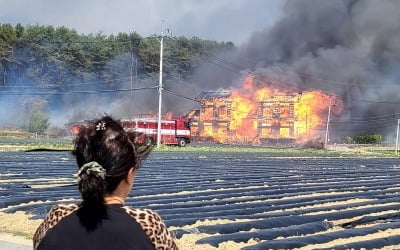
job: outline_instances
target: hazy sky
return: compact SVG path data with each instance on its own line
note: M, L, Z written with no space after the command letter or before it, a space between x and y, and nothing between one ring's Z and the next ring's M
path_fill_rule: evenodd
M164 20L166 27L170 28L174 36L196 36L206 39L211 39L221 41L232 41L237 44L245 42L253 32L261 31L275 23L281 15L284 1L280 0L91 0L63 0L0 0L0 22L5 23L39 24L43 25L64 26L74 29L81 33L96 33L101 31L107 34L113 33L135 31L144 36L159 33L161 28L161 20Z

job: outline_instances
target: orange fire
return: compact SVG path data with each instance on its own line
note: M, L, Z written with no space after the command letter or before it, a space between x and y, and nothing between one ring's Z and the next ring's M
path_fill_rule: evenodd
M236 142L242 143L245 142L259 142L263 140L284 139L292 140L297 142L309 139L320 137L323 132L326 125L327 116L330 102L331 102L331 113L337 115L342 112L343 104L341 99L316 90L300 93L283 90L269 86L256 86L257 81L252 77L248 75L244 80L241 88L231 90L231 96L224 98L219 98L202 103L202 111L200 116L200 120L203 124L200 132L200 136L211 136L216 140L223 143Z

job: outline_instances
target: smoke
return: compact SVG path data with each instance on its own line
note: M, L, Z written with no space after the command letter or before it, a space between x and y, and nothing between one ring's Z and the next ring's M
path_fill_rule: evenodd
M400 98L399 94L400 88L400 2L394 0L382 1L369 0L365 1L343 0L322 1L314 0L286 1L282 18L274 25L252 35L250 39L236 50L213 51L213 56L203 56L203 62L190 81L166 77L165 87L184 94L189 97L194 97L203 90L238 87L242 81L247 69L265 78L278 79L279 88L300 92L317 89L342 98L345 106L340 116L332 118L332 133L338 137L365 132L368 133L379 132L385 135L394 135L396 120L400 114L399 108ZM154 90L139 92L135 92L136 98L116 98L111 105L107 105L106 112L115 113L121 116L128 114L155 113L158 105L157 95ZM171 111L177 114L183 114L196 104L165 92L163 103L164 113ZM148 79L149 86L157 86L158 76ZM99 103L94 107L102 107Z
M269 20L265 20L264 30L255 33L235 51L217 51L212 54L221 60L207 56L202 57L203 62L190 80L175 79L169 76L164 78L165 88L181 93L188 97L193 98L203 90L226 88L238 86L248 70L252 71L265 78L279 79L280 88L294 90L299 92L316 89L341 97L344 102L344 110L340 117L333 117L331 129L338 137L363 132L380 132L390 136L394 134L396 121L400 114L400 44L400 1L394 0L377 1L373 0L291 0L286 2L281 17L275 24L271 25ZM156 113L158 109L158 99L157 90L153 89L137 91L122 91L113 93L77 94L78 90L110 90L131 88L130 78L121 81L83 86L68 87L64 96L53 96L48 103L48 109L52 114L52 123L60 125L66 122L92 118L104 113L108 113L120 118L147 113ZM176 115L183 114L197 104L168 92L164 92L163 113L171 111ZM133 87L158 86L158 75L133 80ZM18 114L16 106L5 104L12 98L1 96L0 105ZM109 63L114 65L116 61L131 60L128 55L122 55ZM9 112L0 109L0 114L8 120L12 118ZM69 83L79 83L83 81L70 76ZM201 26L201 22L192 20L192 26ZM257 8L262 9L261 4L266 1L257 1ZM242 26L235 36L244 31ZM232 7L239 17L238 8ZM24 85L30 85L25 81L21 81ZM219 12L220 6L213 13ZM189 21L183 17L179 20ZM226 34L222 29L220 35ZM248 14L246 18L252 19Z
M93 87L93 93L89 95L87 85L85 88L86 93L79 93L82 87L76 87L69 90L69 94L62 96L61 105L51 107L51 124L57 126L62 126L67 122L73 122L97 118L105 113L119 119L130 118L134 116L145 115L156 116L158 111L158 90L155 88L158 84L158 75L149 76L144 79L133 77L132 84L129 78L122 81L116 82L111 86L108 84L103 84L99 86ZM175 115L180 116L186 113L190 108L186 102L175 96L168 95L164 92L163 97L163 105L162 114L173 111ZM141 90L135 90L138 88L145 88ZM131 87L135 89L130 91ZM111 92L102 92L107 90Z
M241 46L234 62L241 65L266 78L279 79L279 88L293 90L300 92L312 89L318 89L342 98L345 104L344 112L338 117L334 117L332 124L332 130L336 130L336 135L340 136L364 132L380 132L391 136L395 131L396 120L400 114L400 46L400 1L392 0L383 1L367 0L332 0L328 1L310 0L292 0L285 3L283 17L273 26L253 35L249 41ZM225 72L226 78L234 79L232 72ZM222 83L214 88L233 86L231 81L231 85Z

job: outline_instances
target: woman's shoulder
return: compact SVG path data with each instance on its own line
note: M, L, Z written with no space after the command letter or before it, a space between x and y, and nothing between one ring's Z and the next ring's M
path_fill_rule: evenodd
M74 204L57 204L52 207L48 213L44 221L51 222L55 222L55 224L57 223L63 218L78 210L79 206L80 205Z
M155 246L156 249L178 249L174 241L174 236L168 231L167 227L161 218L158 213L150 209L142 208L133 208L128 206L124 206L123 209L133 218L137 221L144 231L149 238Z
M156 230L162 230L166 229L166 226L161 218L158 214L158 213L150 209L142 208L134 208L127 206L123 206L122 209L124 209L126 213L137 221L146 233L147 235L147 232L152 232Z
M63 218L78 210L79 206L78 204L57 204L53 206L52 206L50 210L44 219L43 223L46 224L46 223L54 226L57 223Z
M75 204L58 204L53 206L47 214L43 221L39 226L36 231L33 238L34 244L34 249L37 249L36 248L45 235L47 231L53 227L63 219L75 211L79 208L79 205Z
M135 208L127 206L123 206L122 208L132 217L138 220L143 221L152 221L153 219L157 221L161 220L161 219L157 212L154 211L150 209L142 208Z
M49 213L53 212L57 212L57 211L66 213L68 212L72 212L78 209L79 207L79 205L74 203L69 204L61 203L59 204L57 204L52 207Z

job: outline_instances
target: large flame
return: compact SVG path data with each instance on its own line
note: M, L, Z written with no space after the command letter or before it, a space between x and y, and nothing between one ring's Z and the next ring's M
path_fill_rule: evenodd
M292 139L296 141L300 141L320 137L326 124L327 116L330 104L331 104L331 113L336 115L341 113L343 105L341 99L316 90L300 93L288 91L284 91L270 86L264 86L258 87L254 78L248 75L244 80L241 88L231 90L231 96L224 98L218 98L208 102L204 102L200 119L204 126L200 132L200 136L211 136L216 140L220 142L258 142L262 139Z

